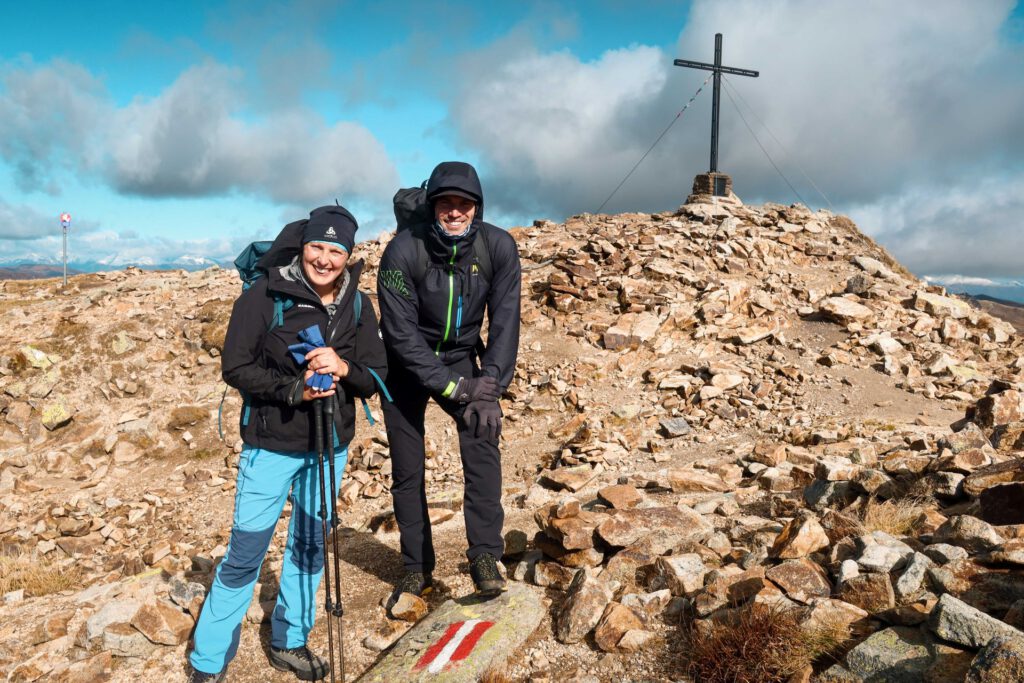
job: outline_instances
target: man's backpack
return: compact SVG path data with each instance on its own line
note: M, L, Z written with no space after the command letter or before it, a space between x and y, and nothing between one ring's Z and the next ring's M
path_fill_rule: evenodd
M426 180L419 187L399 189L394 196L393 205L397 229L399 233L420 224L429 224L434 220L426 196Z
M262 277L266 276L266 271L258 265L259 261L272 247L273 241L255 241L246 246L233 262L242 282L242 292L248 290ZM284 313L293 307L294 303L291 299L274 294L273 299L274 308L268 332L284 324ZM361 317L363 301L366 296L364 292L357 290L353 305L355 324L357 329L362 324ZM243 399L242 426L248 426L251 409L250 397L244 392L240 392ZM391 402L392 398L384 382L372 368L367 368L387 400ZM225 387L218 410L218 433L223 442L222 414L228 386ZM375 424L366 399L361 397L361 401L366 415L371 425Z

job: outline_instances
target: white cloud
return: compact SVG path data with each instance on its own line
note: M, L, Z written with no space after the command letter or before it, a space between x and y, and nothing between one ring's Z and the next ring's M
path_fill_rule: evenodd
M7 240L34 240L45 234L48 230L52 231L54 227L59 224L54 217L47 217L30 207L22 205L12 205L0 199L0 239Z
M649 107L658 99L666 81L665 55L655 47L639 47L610 51L591 63L583 63L568 52L542 54L524 45L510 51L520 56L510 61L508 45L500 45L484 55L465 60L459 93L450 103L450 115L463 141L485 158L489 184L484 194L497 198L504 209L559 208L582 207L608 187L612 177L635 162L638 142L631 132L635 112Z
M915 273L954 273L973 278L1011 278L1022 273L1020 254L1024 252L1024 171L1010 175L971 178L971 182L953 186L935 185L912 188L897 196L886 196L868 204L844 207L845 212L857 218L859 227L882 243Z
M214 262L223 263L231 261L252 238L239 235L191 240L136 235L133 231L118 232L101 228L101 230L70 232L68 243L68 260L73 266L88 268L99 266L115 268L131 265L167 265L181 267L197 267ZM62 256L62 238L58 231L47 234L35 235L34 239L12 241L4 251L0 263L60 263Z
M20 185L27 190L48 190L63 170L96 173L121 193L158 197L196 197L238 192L301 205L325 203L333 199L383 201L397 185L397 172L382 144L361 124L343 121L331 124L299 105L278 108L261 118L249 112L239 70L212 63L190 68L157 97L117 107L96 79L80 66L58 62L38 67L26 63L6 67L0 75L0 156L17 169Z
M682 55L709 61L713 32L724 33L723 60L728 64L760 70L760 78L728 77L734 87L783 142L789 158L750 120L771 154L785 163L783 169L809 202L821 203L795 168L798 163L835 202L861 201L926 183L947 183L983 166L990 171L1011 166L1024 150L1024 54L1020 46L1003 42L999 33L1014 5L1010 0L982 3L930 2L925 12L919 3L862 2L852 3L793 0L771 3L737 0L733 2L696 2L678 48ZM723 169L734 174L741 196L792 199L792 194L774 174L723 92Z
M11 204L0 197L0 240L25 241L35 240L49 236L53 237L61 235L61 229L58 214L47 215L30 206L23 204ZM88 233L96 229L96 222L87 220L83 221L75 220L72 225L75 234L83 234Z
M250 228L209 231L219 236L194 239L178 239L173 235L155 235L132 229L117 230L99 227L94 221L76 220L69 235L68 246L69 262L80 267L92 267L96 264L112 267L131 265L168 265L178 267L198 267L210 263L230 263L251 241L273 239L280 228L265 230L258 226ZM16 262L60 263L62 251L62 236L56 217L44 216L30 207L8 205L0 198L0 240L7 240L0 256L0 264ZM360 256L360 241L371 239L382 230L372 219L361 225L357 234L356 257ZM304 210L282 212L281 225L303 216ZM353 209L356 216L367 215L364 211Z
M963 275L955 274L953 275L926 275L923 279L930 284L934 284L950 286L959 285L996 287L1003 286L1012 286L1011 284L998 282L989 278L965 276Z
M178 263L184 266L191 265L200 260L223 261L232 259L241 249L245 240L238 237L223 237L193 240L180 240L148 236L132 237L110 231L100 231L75 241L71 259L78 261L97 261L110 266L167 264Z
M58 59L47 65L37 66L24 59L0 65L0 157L10 163L20 189L57 191L57 172L62 170L88 168L95 162L96 130L101 127L109 108L102 83L83 67Z

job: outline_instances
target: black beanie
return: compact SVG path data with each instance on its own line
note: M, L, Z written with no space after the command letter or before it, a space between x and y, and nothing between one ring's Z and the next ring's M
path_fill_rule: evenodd
M340 206L328 205L313 210L303 231L302 240L302 245L311 242L321 242L335 244L341 246L346 252L351 253L354 243L354 237L358 227L356 220L349 211Z

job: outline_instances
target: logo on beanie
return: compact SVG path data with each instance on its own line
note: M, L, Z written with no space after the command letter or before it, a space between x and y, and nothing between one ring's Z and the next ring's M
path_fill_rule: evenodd
M325 234L326 237L331 237L336 239L337 235L333 227L334 226L329 226L326 231Z

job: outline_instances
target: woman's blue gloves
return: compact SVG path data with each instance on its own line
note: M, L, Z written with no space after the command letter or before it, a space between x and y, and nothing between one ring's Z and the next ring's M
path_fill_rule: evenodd
M311 351L326 345L318 325L311 325L297 334L301 343L290 345L288 349L296 363L303 367L307 362L305 356ZM305 384L321 392L329 390L334 380L330 374L315 373L306 380Z

